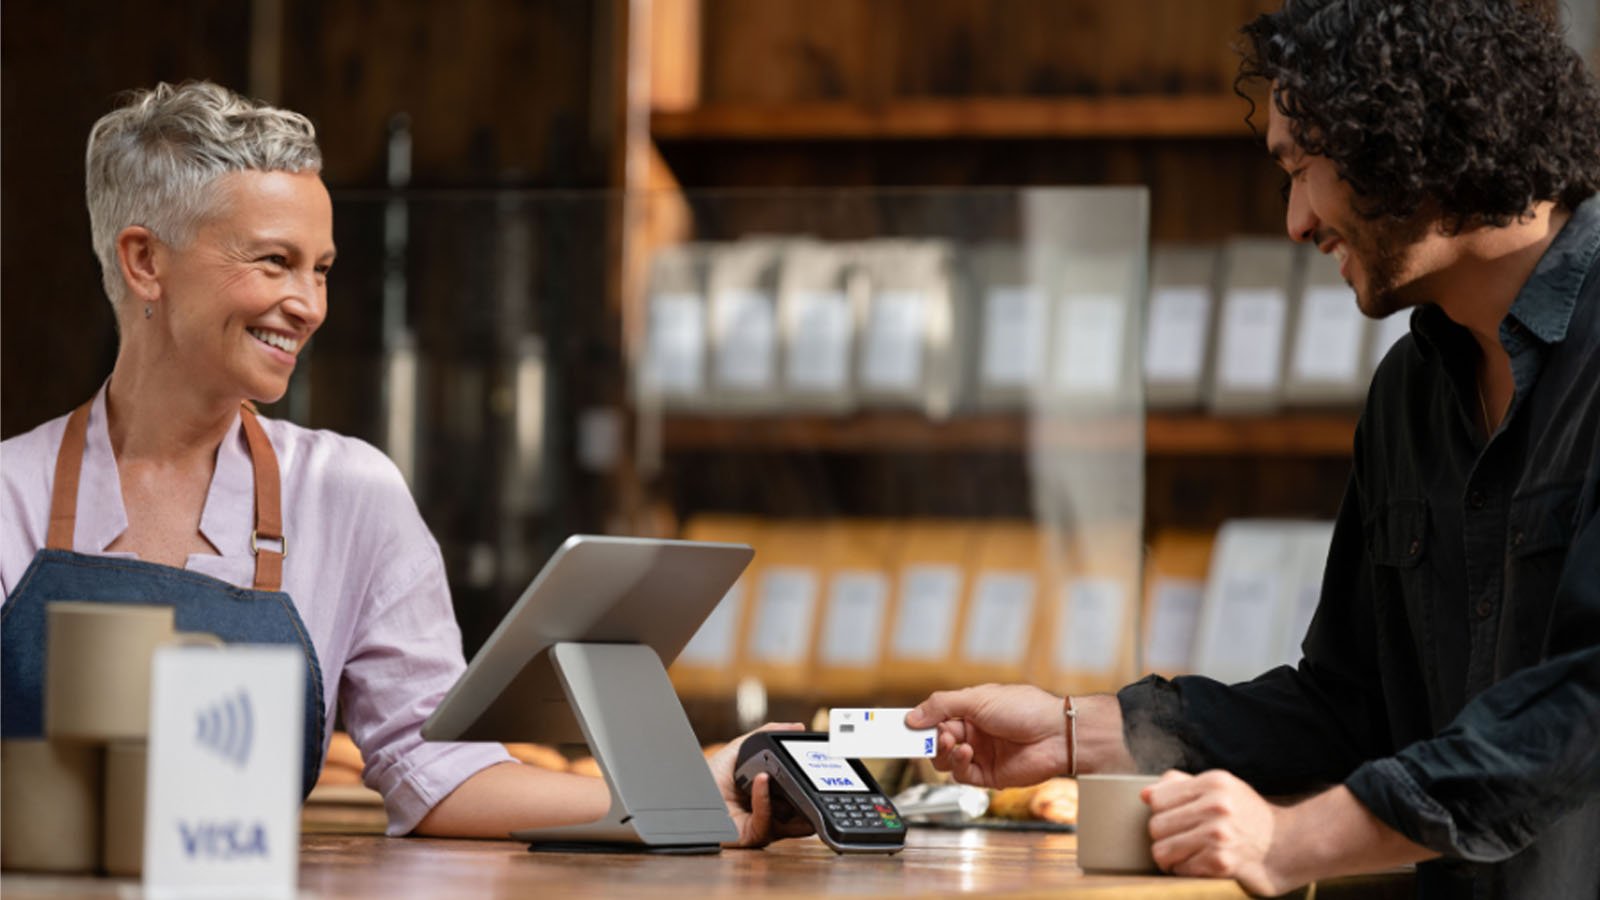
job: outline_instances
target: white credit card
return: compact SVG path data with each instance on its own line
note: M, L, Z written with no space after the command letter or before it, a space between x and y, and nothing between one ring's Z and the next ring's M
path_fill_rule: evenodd
M931 757L935 755L936 728L912 729L907 727L904 720L911 708L833 708L829 715L829 750L834 756L871 759Z

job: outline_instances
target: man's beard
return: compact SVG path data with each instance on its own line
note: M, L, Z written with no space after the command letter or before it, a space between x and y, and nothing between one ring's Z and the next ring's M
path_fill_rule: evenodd
M1401 220L1390 219L1368 220L1350 236L1350 254L1356 258L1365 277L1365 285L1350 285L1356 290L1358 307L1369 318L1382 319L1400 310L1416 304L1416 299L1403 296L1400 282L1415 247L1430 229L1432 222L1419 216Z

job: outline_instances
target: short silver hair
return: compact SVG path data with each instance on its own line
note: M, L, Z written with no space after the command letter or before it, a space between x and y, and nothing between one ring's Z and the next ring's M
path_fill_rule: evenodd
M210 187L216 179L235 170L321 172L322 160L313 125L304 115L253 101L215 83L197 81L130 92L124 105L99 119L91 131L86 150L86 195L94 250L101 266L104 289L115 308L124 292L115 238L126 227L138 225L149 229L162 241L177 247L188 242L204 216L212 211L216 198Z

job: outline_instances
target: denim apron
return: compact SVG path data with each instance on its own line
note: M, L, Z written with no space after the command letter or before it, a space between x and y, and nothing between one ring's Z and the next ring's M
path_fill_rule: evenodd
M290 597L280 589L287 543L282 530L277 457L252 409L241 406L241 418L254 471L256 520L250 543L256 560L253 590L241 589L219 579L160 564L73 553L78 487L92 399L70 415L57 457L46 548L39 551L0 611L0 687L3 691L0 730L6 738L41 737L47 617L46 605L57 600L173 606L177 630L212 633L227 643L285 644L300 648L305 661L302 795L309 794L321 768L325 729L322 676L316 652Z

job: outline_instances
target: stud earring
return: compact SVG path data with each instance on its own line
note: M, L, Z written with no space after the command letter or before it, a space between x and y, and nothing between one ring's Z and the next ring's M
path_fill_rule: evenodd
M153 314L153 308L151 304L147 304L144 308L144 319L150 319Z

